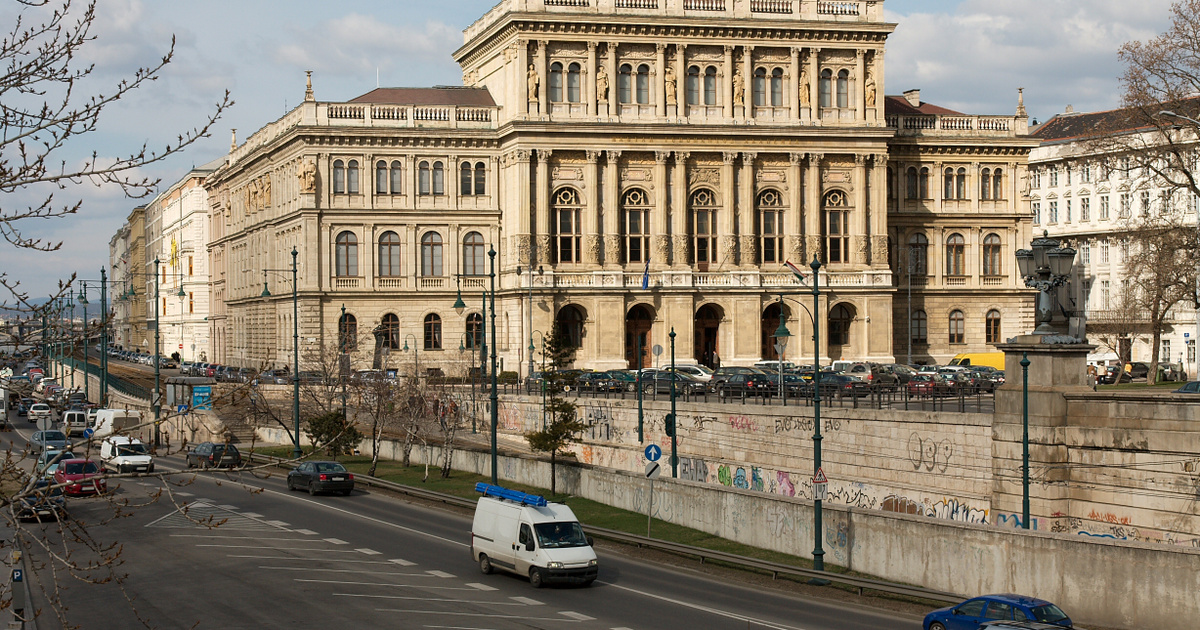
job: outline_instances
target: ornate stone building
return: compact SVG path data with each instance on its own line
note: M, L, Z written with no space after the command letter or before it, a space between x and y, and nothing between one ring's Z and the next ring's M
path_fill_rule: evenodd
M472 364L490 271L489 248L495 247L497 347L507 370L527 370L531 351L556 324L578 345L575 365L606 370L667 362L672 329L678 362L746 364L775 355L772 338L782 309L795 336L789 357L813 357L810 290L783 265L821 259L820 357L892 361L907 324L898 307L895 242L907 243L919 227L940 237L943 224L992 226L1004 239L1005 269L1024 226L1025 116L974 117L916 107L892 116L893 99L883 98L885 41L895 25L883 22L882 3L785 0L504 0L469 27L455 57L463 69L464 87L378 89L345 103L317 102L310 83L302 105L249 137L205 183L210 193L214 360L243 365L290 364L292 311L289 267L296 247L302 355L336 347L341 337L357 341L356 366L437 367L460 374ZM1017 285L1012 273L985 276L972 272L938 275L915 290L937 310L968 300L968 291L994 293L1007 321L1018 326ZM930 169L969 168L970 191L988 181L986 200L929 196ZM936 358L986 346L981 335L922 349L921 356ZM910 203L903 175L911 165L925 174L926 188ZM459 290L468 307L460 313L452 309ZM988 237L970 230L971 245ZM891 228L889 212L903 220Z

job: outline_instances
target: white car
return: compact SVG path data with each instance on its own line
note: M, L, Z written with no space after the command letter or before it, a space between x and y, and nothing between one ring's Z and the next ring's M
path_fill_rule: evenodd
M51 416L52 411L49 405L45 403L34 403L30 408L28 412L28 417L30 422L39 422L43 420L48 420Z
M686 374L704 382L708 382L712 380L713 376L713 371L702 365L676 365L675 369L678 373Z

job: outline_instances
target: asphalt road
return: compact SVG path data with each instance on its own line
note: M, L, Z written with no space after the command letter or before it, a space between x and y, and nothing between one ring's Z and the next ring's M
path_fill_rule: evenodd
M862 608L801 598L721 581L691 571L649 564L629 555L602 551L600 578L592 587L533 589L526 579L501 574L481 575L469 554L469 518L360 489L350 496L311 496L286 490L281 474L207 472L177 476L169 487L174 503L165 496L150 501L164 486L157 479L122 480L108 498L70 499L69 509L74 522L84 524L96 547L119 545L107 553L94 553L73 536L64 544L54 524L28 526L44 532L51 549L72 548L75 560L106 560L119 550L117 572L125 576L121 583L87 584L60 571L53 576L45 566L31 571L35 580L58 584L69 622L91 628L171 628L396 628L641 630L658 628L812 630L916 630L920 620ZM60 627L62 622L43 607L39 628ZM160 458L161 468L181 467L181 457ZM29 554L35 565L43 563L47 550L33 549ZM28 437L32 424L17 422L18 435ZM97 579L108 574L103 567L83 572ZM2 437L20 442L22 438L9 432Z

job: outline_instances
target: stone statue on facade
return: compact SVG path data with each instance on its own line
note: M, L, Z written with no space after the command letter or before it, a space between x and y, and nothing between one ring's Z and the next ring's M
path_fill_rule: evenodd
M674 71L671 67L667 67L664 76L666 104L671 105L675 105L677 102L677 79Z
M799 101L802 107L809 107L811 103L811 87L809 77L807 70L802 70L800 75L799 84Z
M876 107L877 91L876 84L873 73L868 72L865 87L865 102L867 107Z
M601 102L608 102L609 82L609 77L607 72L602 65L598 70L596 80L596 84L598 99Z
M305 159L301 161L298 173L298 177L300 188L300 192L305 193L314 193L315 189L316 167L313 161Z
M538 101L539 95L540 78L533 64L530 64L527 72L528 82L528 101Z
M741 71L735 71L732 81L733 85L733 98L734 104L739 106L744 105L745 81Z

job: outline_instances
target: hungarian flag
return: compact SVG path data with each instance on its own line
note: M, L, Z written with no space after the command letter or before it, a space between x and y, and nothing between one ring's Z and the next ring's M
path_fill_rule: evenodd
M649 262L647 258L645 265L644 271L642 279L642 289L646 291L649 287L650 280L649 275Z
M802 271L800 267L797 266L789 261L786 261L785 264L788 269L803 283L806 281L806 277Z

